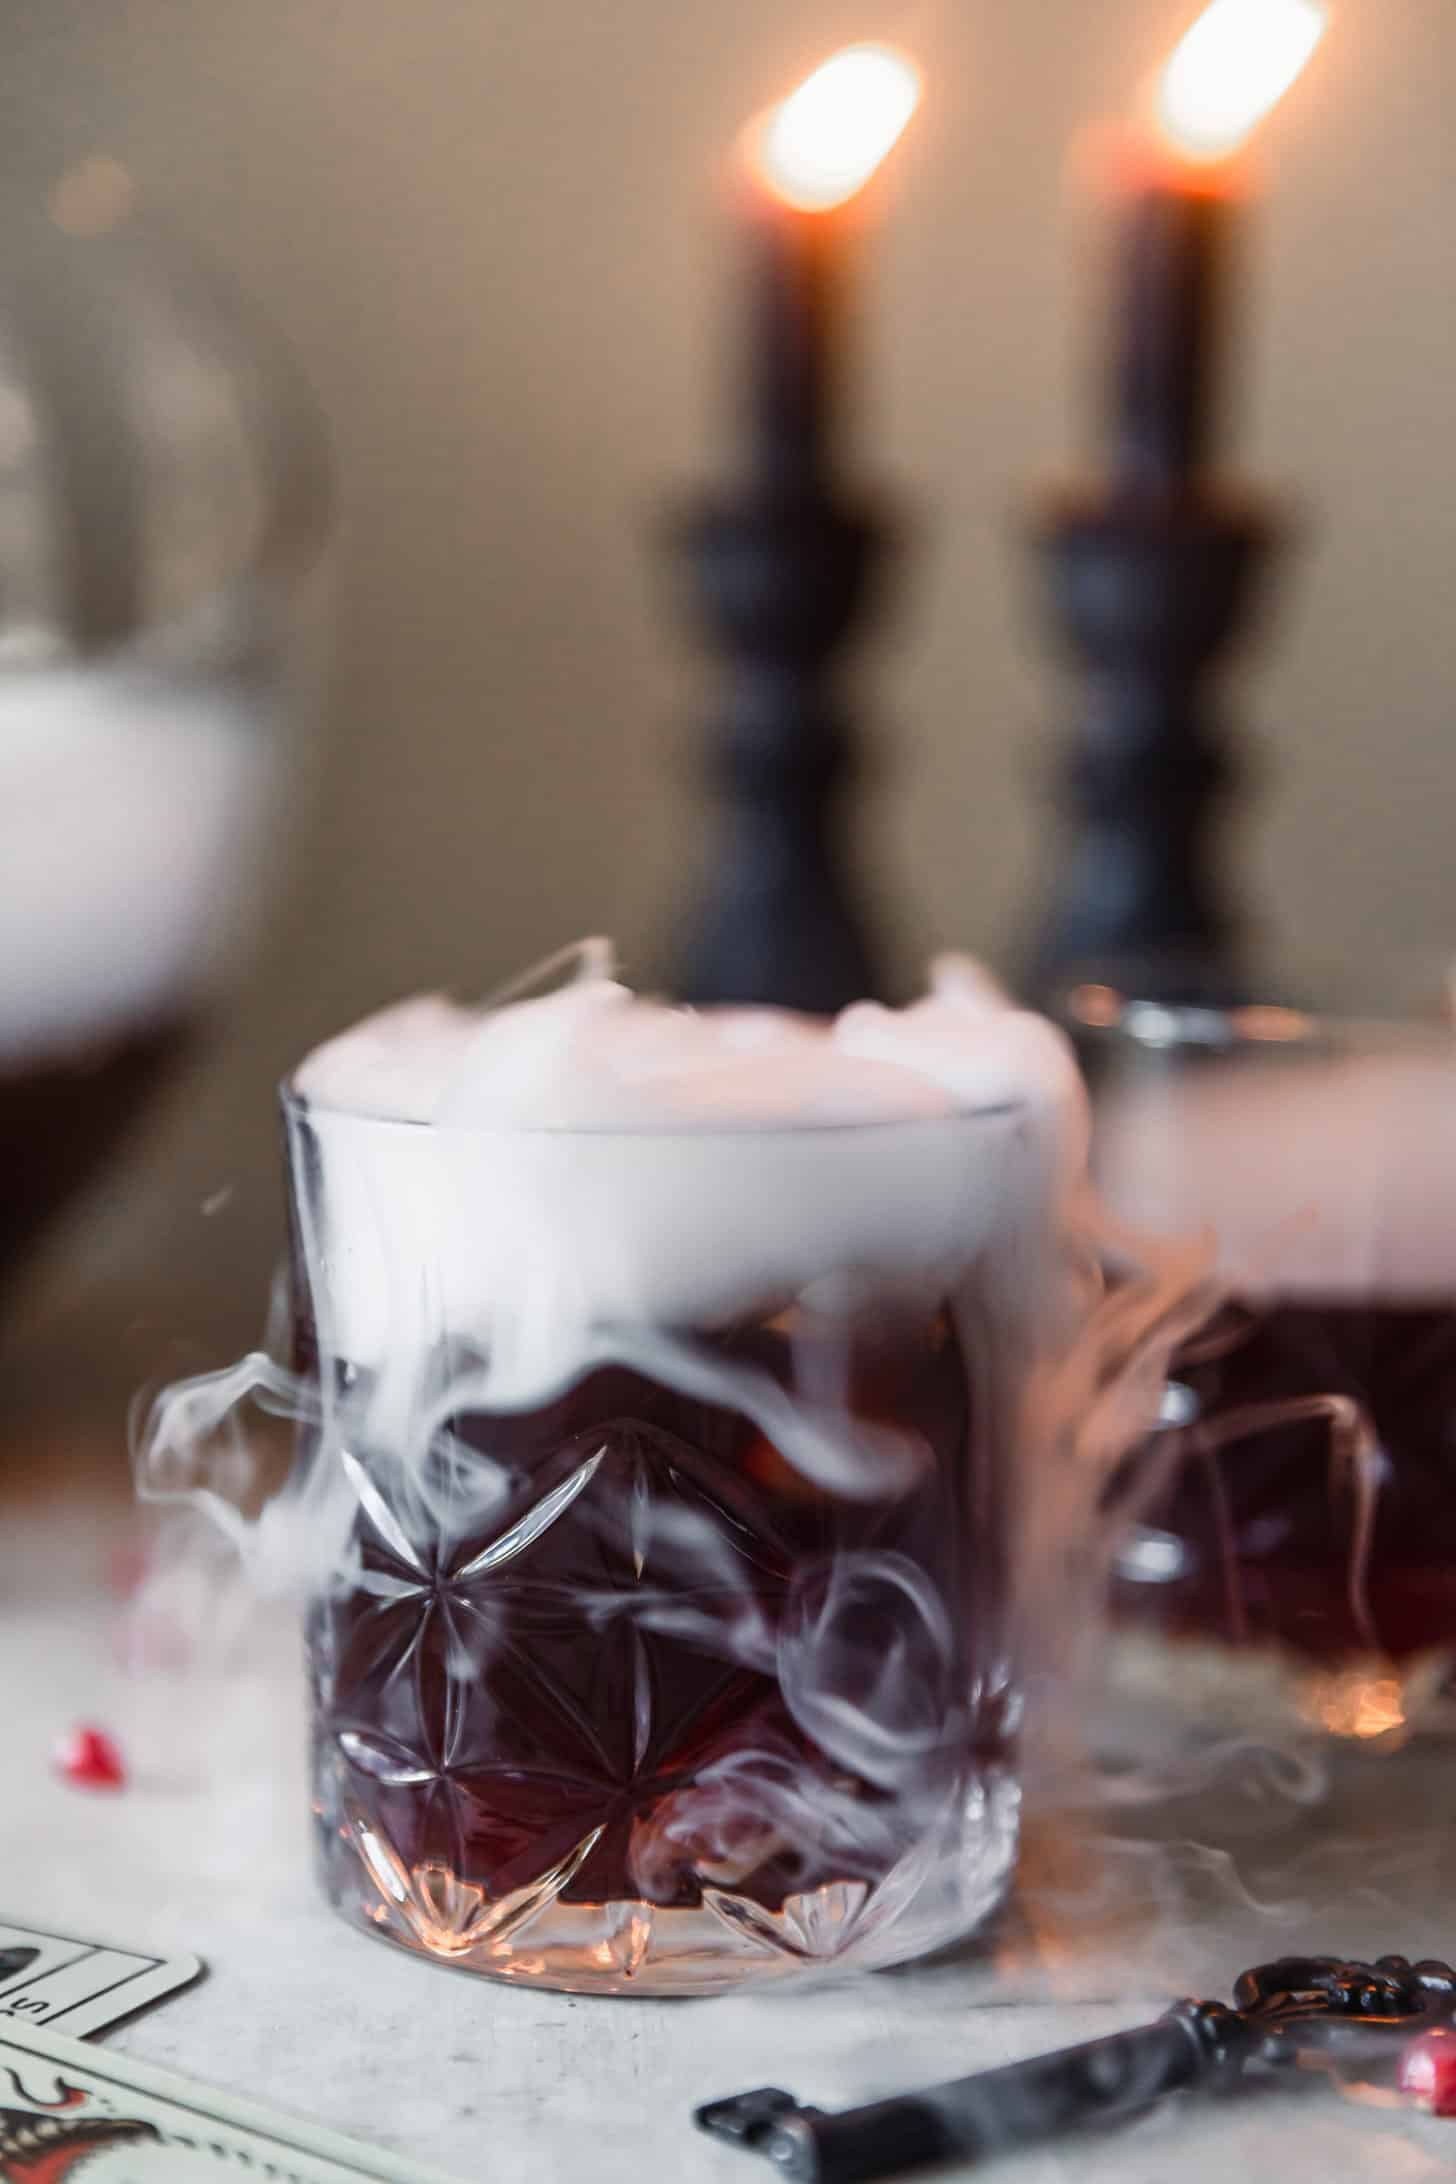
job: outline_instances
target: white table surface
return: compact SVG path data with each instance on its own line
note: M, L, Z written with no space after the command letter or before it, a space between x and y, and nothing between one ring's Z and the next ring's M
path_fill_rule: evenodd
M1456 1951L1456 1760L1443 1749L1364 1759L1329 1797L1301 1805L1286 1788L1257 1791L1230 1761L1218 1789L1140 1818L1118 1847L1098 1847L1087 1827L1043 1816L1030 1829L1023 1888L994 1941L933 1965L751 1995L681 2002L582 1998L504 1988L419 1962L348 1930L315 1897L308 1868L300 1679L287 1621L274 1614L243 1635L240 1666L138 1675L116 1661L117 1604L104 1582L108 1559L135 1521L116 1497L4 1492L0 1476L0 1914L140 1949L201 1953L210 1969L202 1984L106 2037L116 2049L320 2121L459 2178L501 2184L755 2183L768 2166L695 2135L688 2114L697 2101L768 2081L832 2108L1097 2035L1156 2014L1179 1992L1226 1994L1238 1969L1291 1949L1449 1955ZM1407 2184L1456 2171L1456 2125L1336 2092L1301 2072L1290 2087L1221 2104L1175 2105L1104 2138L1024 2155L994 2171L1013 2184L1159 2184L1264 2177L1286 2184ZM55 1778L51 1749L74 1719L104 1723L125 1744L133 1779L122 1795L87 1794Z

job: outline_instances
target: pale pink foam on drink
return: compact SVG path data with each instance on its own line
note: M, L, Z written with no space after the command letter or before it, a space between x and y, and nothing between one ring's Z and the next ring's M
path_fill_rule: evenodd
M1053 1026L1014 1008L974 968L952 961L937 967L932 994L903 1011L861 1002L831 1023L766 1009L694 1011L640 998L596 968L549 995L481 1012L425 996L378 1015L311 1054L292 1080L318 1168L317 1232L300 1240L332 1318L320 1331L329 1352L377 1372L376 1404L398 1438L419 1414L421 1359L442 1334L489 1357L490 1403L509 1408L543 1403L607 1354L671 1378L661 1350L676 1330L709 1331L813 1295L819 1283L942 1295L989 1253L1005 1263L1004 1310L1013 1346L1053 1312L1052 1286L1036 1277L1084 1163L1086 1104L1070 1049ZM822 1474L831 1452L803 1438L797 1455Z
M768 1008L688 1009L642 997L606 975L588 975L544 997L477 1011L436 996L419 996L379 1013L315 1050L294 1073L293 1088L313 1105L380 1117L472 1127L597 1130L868 1124L965 1113L1001 1101L1020 1100L1080 1130L1080 1095L1069 1049L1046 1020L1015 1008L976 967L951 957L935 966L932 994L903 1011L859 1002L831 1022Z
M1241 1293L1396 1301L1456 1293L1456 1043L1434 1030L1415 1051L1314 1054L1160 1065L1157 1061L1107 1097L1099 1112L1096 1157L1098 1185L1116 1214L1155 1233L1209 1233L1217 1248L1220 1270Z

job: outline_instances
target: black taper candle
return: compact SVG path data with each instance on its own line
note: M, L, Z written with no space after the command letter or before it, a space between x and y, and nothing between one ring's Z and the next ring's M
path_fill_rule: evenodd
M754 196L743 215L748 302L745 324L747 337L742 366L747 467L754 483L769 501L824 491L836 468L840 449L847 340L844 240L834 220Z
M1122 290L1116 336L1112 345L1114 469L1125 491L1180 492L1207 466L1217 441L1230 256L1236 223L1235 203L1227 193L1155 180L1135 191L1127 212L1122 254Z
M749 134L752 152L740 219L746 267L746 342L739 363L744 446L740 482L696 500L673 531L698 617L727 660L726 691L713 729L708 771L720 808L715 837L685 920L670 983L679 998L700 1003L772 1004L825 1015L882 990L883 976L843 842L845 792L858 763L854 725L836 686L838 660L872 601L891 535L881 514L844 484L844 412L852 332L850 282L859 224L853 199L906 124L919 92L917 74L903 58L882 48L858 47L837 56Z

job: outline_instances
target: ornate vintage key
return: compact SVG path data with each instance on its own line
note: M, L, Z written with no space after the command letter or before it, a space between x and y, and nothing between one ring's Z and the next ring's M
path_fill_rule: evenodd
M1226 2087L1252 2066L1275 2066L1315 2055L1360 2064L1398 2057L1406 2040L1456 2019L1456 1972L1445 1963L1384 1956L1372 1964L1322 1957L1288 1957L1244 1973L1236 1982L1233 2005L1184 2000L1151 2025L834 2115L800 2104L786 2091L766 2087L708 2104L695 2112L701 2129L771 2159L783 2175L810 2184L864 2184L953 2156L978 2162L1077 2129L1137 2113L1173 2092Z

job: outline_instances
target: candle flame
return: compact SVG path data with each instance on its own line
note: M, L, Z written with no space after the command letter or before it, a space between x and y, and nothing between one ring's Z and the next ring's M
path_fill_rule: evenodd
M1293 85L1314 53L1327 27L1327 10L1320 0L1213 0L1175 49L1158 86L1157 110L1160 129L1182 155L1198 162L1227 159Z
M831 57L782 102L767 111L751 129L750 159L759 177L779 199L801 212L825 212L855 196L897 143L920 101L922 80L916 65L890 46L866 43L847 47Z

